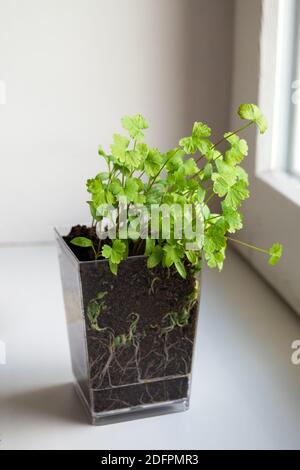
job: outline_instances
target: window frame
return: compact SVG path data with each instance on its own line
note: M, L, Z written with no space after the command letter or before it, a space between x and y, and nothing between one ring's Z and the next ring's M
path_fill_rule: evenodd
M292 147L292 134L293 128L292 124L294 108L292 101L293 90L292 86L296 68L295 62L296 24L298 16L299 0L271 0L264 0L262 14L261 48L260 67L259 96L258 101L261 108L268 117L269 127L265 141L257 140L256 176L291 200L294 204L300 205L300 180L290 170Z
M274 267L269 266L265 258L253 250L237 249L248 261L280 294L300 315L300 291L299 286L300 264L300 184L299 180L288 173L284 166L284 156L281 150L290 151L284 147L286 135L290 128L287 119L289 102L283 92L278 95L278 85L282 71L279 60L280 52L284 47L281 38L288 40L282 33L287 16L282 17L289 1L291 6L294 0L265 0L252 2L242 1L236 3L235 44L232 97L235 110L240 102L257 102L270 123L268 131L263 136L253 129L245 131L245 136L254 152L245 159L245 166L250 176L250 199L243 205L244 219L244 228L239 237L241 240L257 246L268 248L275 242L281 242L284 247L283 259ZM281 112L281 120L287 124L278 135L277 126L276 106L280 106L280 98L283 100L281 106L287 106ZM234 129L237 125L237 118L233 116L231 124ZM290 89L286 86L285 93L291 93Z

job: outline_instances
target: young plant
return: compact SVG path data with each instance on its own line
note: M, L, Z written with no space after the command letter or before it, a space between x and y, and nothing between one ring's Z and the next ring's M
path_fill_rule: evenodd
M243 201L249 197L249 185L248 176L241 164L248 153L248 143L238 135L252 125L256 125L262 134L267 130L267 121L257 106L253 104L242 104L238 110L239 117L247 122L234 132L228 132L215 144L211 139L211 128L203 122L195 122L190 136L180 139L178 146L163 154L158 148L149 147L144 140L144 132L148 127L146 120L139 114L132 117L127 116L122 119L122 126L129 135L114 134L110 152L105 152L101 146L98 151L100 157L106 159L107 171L99 173L96 177L87 181L87 189L91 197L88 202L92 218L92 226L102 227L98 244L85 237L76 237L70 242L75 245L92 249L96 259L104 258L108 260L111 271L116 275L120 262L128 256L146 254L149 270L160 264L167 268L174 266L184 279L187 274L186 268L188 264L195 272L200 269L204 258L209 267L222 269L228 242L237 243L269 255L269 264L276 265L282 254L282 247L278 242L268 249L264 249L242 242L231 236L243 227L243 218L240 208ZM130 208L135 206L147 208L148 218L141 231L141 219L130 215L122 225L122 211L119 204L125 198ZM163 213L159 212L158 231L153 235L151 228L154 216L150 209L157 206L170 208L169 215L170 234L164 236L165 219ZM112 219L115 236L109 238L110 231L106 231L107 238L103 238L103 222L108 214L104 216L103 207L108 207L111 215L116 209L118 216ZM202 232L187 236L186 234L178 236L176 229L177 223L187 221L194 230L197 225L197 221L201 218ZM175 206L180 208L193 207L188 215L183 211L178 214L170 209ZM212 203L218 200L219 212L212 211ZM220 152L219 144L226 144L225 151Z

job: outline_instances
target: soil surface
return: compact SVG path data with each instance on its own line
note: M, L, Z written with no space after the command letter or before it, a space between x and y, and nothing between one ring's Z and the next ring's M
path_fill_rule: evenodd
M175 269L166 269L161 266L148 270L145 256L132 256L120 264L117 277L111 273L106 260L80 264L80 271L84 306L90 377L95 412L109 411L141 405L152 404L187 398L192 361L193 349L198 311L198 286L194 275L188 270L187 280L182 279ZM86 254L87 249L74 246L69 243L74 236L96 236L94 229L76 226L65 240L75 254L81 261L94 259L93 254ZM96 318L90 315L96 311Z

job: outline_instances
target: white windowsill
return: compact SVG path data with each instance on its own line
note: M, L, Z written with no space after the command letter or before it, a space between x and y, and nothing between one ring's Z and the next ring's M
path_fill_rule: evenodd
M88 424L81 404L72 388L72 378L56 250L54 246L0 248L0 273L1 295L0 339L6 343L7 366L0 365L0 449L223 449L271 449L300 449L299 423L300 419L299 395L300 385L300 366L291 365L291 341L300 338L300 320L287 306L235 252L229 252L224 272L206 270L203 276L202 294L196 356L194 365L191 407L188 412L139 420L95 428Z
M279 192L284 196L294 203L295 205L300 206L300 179L286 172L277 170L278 171L273 171L257 172L257 177L261 179L275 190Z

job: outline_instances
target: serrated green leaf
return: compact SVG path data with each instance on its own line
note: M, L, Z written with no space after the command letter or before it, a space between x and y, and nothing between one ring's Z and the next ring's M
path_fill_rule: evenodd
M123 164L126 162L126 154L129 143L129 140L125 137L119 134L114 134L113 137L113 144L111 145L111 149L112 153L118 163Z
M122 241L117 239L113 241L113 244L110 258L112 263L117 264L119 264L123 258L124 253L125 255L126 248L125 243Z
M218 174L223 177L226 181L229 187L233 185L236 181L237 177L237 173L236 168L221 160L217 160L216 162L216 166L218 171Z
M145 160L145 171L148 176L153 177L157 175L163 163L163 158L158 149L150 149L150 150Z
M244 139L240 139L237 135L228 133L227 132L224 136L229 143L231 144L231 148L225 152L225 160L228 164L233 166L241 162L248 153L248 147L247 143Z
M231 207L227 207L225 203L223 202L222 201L223 215L223 216L228 226L228 232L230 233L234 233L242 228L242 217L240 213L236 210L232 209Z
M111 255L112 250L111 246L110 246L106 244L105 244L102 249L102 252L101 253L104 258L109 259Z
M135 199L138 193L139 187L138 183L136 182L134 178L127 178L125 184L124 190L123 192L124 196L126 196L128 202L135 201Z
M113 241L112 246L105 244L102 249L102 253L101 253L103 257L109 260L109 263L110 269L113 274L117 274L118 265L124 258L126 254L126 244L122 241L117 239Z
M170 151L165 155L164 159L166 163L166 169L171 172L178 170L183 164L183 158L185 154L183 150L179 148L175 148Z
M193 127L192 136L182 138L179 142L179 145L182 147L186 154L194 154L198 149L202 154L206 154L212 147L212 143L206 138L211 135L211 129L205 124L201 122L195 122Z
M225 258L225 251L223 250L219 251L205 253L205 258L209 267L212 268L218 267L219 271L221 271L223 267L223 263Z
M206 152L202 152L204 157L209 161L216 160L221 160L223 158L221 152L218 152L220 151L213 149L211 149Z
M238 110L238 113L241 118L247 120L251 121L257 125L259 129L260 133L264 133L267 130L268 126L267 121L265 117L262 113L258 106L254 104L241 104Z
M207 125L201 122L195 122L193 126L192 135L192 136L196 138L209 137L211 134L211 128L207 126Z
M183 164L183 169L185 177L186 176L191 176L199 172L199 169L194 159L192 158L188 158L190 159L185 160Z
M183 149L186 154L191 155L189 154L193 154L197 151L197 147L196 144L193 139L193 137L185 137L181 139L180 138L179 144Z
M213 188L214 193L218 194L218 196L222 197L226 195L229 189L229 186L227 182L222 176L217 173L213 173L212 176L212 180L214 181Z
M200 172L200 178L203 180L201 181L206 181L210 179L212 175L213 168L211 163L206 163L202 170Z
M124 129L128 130L129 133L132 138L138 140L143 139L144 135L145 134L141 131L148 128L148 124L144 117L140 114L136 114L135 116L126 116L122 118L121 122Z
M249 184L249 180L247 172L242 167L238 166L236 166L236 172L238 180L244 181L248 187Z
M230 187L228 191L225 199L225 203L227 207L231 207L232 209L236 209L240 206L241 202L249 197L249 192L247 188L247 183L246 185L245 181L240 180L231 187Z

